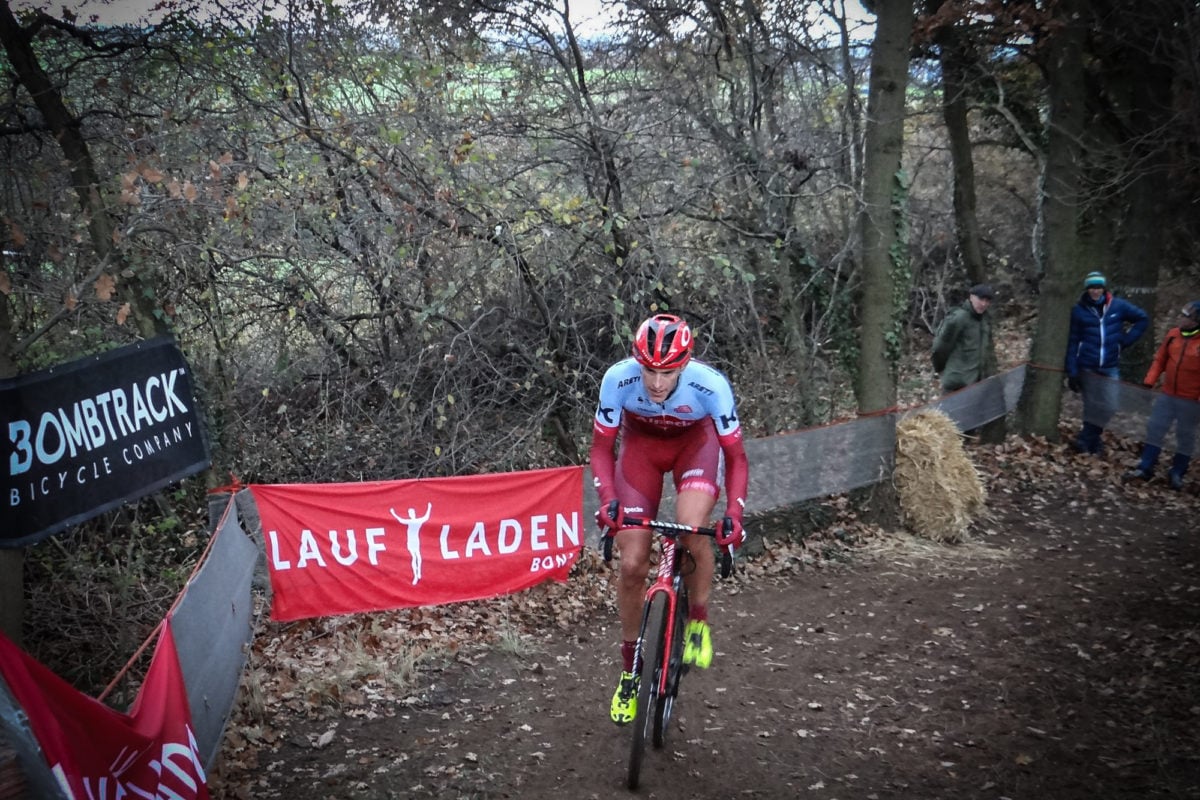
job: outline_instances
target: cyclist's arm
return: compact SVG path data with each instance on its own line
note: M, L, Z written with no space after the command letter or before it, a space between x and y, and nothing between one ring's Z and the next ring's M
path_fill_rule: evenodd
M615 446L618 429L594 423L590 459L594 485L602 507L617 497L614 485L615 465Z
M593 427L593 438L589 456L594 485L602 507L617 498L614 479L616 462L615 447L622 415L623 398L621 392L622 378L629 369L625 362L619 362L609 368L602 379Z
M742 520L748 486L748 461L744 447L742 433L740 427L734 432L718 437L725 459L726 515Z
M744 511L748 484L748 462L743 443L743 434L736 408L736 402L731 384L723 374L716 373L720 379L712 379L708 385L712 393L705 396L708 401L707 409L714 423L725 461L726 515L736 518L740 523Z

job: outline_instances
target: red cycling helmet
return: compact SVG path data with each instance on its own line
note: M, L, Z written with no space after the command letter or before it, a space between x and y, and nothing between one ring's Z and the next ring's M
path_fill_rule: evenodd
M693 348L693 341L690 329L686 321L677 316L669 314L658 314L644 321L639 328L635 337L632 348L632 355L642 366L653 369L670 369L681 368L687 364L691 357Z

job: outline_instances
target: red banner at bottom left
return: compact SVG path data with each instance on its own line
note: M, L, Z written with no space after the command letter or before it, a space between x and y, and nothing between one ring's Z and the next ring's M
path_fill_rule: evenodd
M162 628L146 678L128 715L116 711L71 686L0 634L0 671L18 704L24 709L49 766L67 797L92 800L124 798L208 798L206 779L191 725L188 700L168 617Z

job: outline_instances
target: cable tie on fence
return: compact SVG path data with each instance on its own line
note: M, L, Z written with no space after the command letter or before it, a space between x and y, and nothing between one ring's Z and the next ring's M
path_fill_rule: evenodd
M245 486L231 470L229 473L230 483L226 485L214 488L208 490L208 494L219 494L226 493L235 494L242 490Z

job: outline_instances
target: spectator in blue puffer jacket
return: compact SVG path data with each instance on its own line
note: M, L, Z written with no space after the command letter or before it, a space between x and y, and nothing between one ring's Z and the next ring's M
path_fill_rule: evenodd
M1122 351L1138 340L1147 329L1149 318L1143 309L1108 292L1104 275L1099 272L1091 272L1085 277L1083 293L1071 312L1069 339L1065 362L1068 386L1073 392L1082 392L1083 408L1083 423L1074 445L1079 453L1099 454L1102 450L1101 434L1116 409L1118 398L1119 359Z

